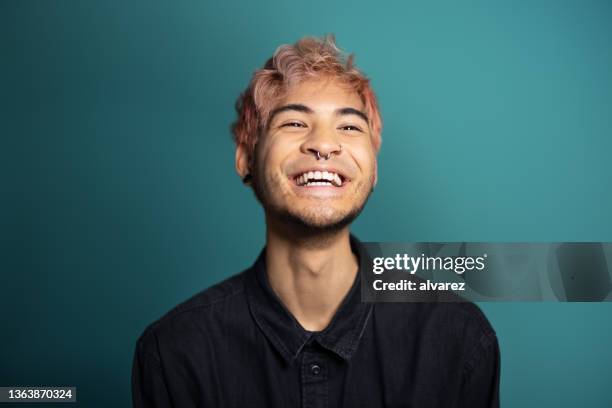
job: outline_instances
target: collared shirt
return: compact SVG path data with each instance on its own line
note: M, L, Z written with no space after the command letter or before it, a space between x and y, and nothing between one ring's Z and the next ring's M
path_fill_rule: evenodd
M361 303L360 282L366 254L360 242L351 235L351 246L361 265L352 286L329 325L321 332L310 332L302 328L270 287L267 277L264 250L252 267L200 293L178 306L147 328L137 342L133 366L132 387L134 407L283 407L317 408L322 407L469 407L499 407L500 356L495 332L478 307L471 302L433 303Z

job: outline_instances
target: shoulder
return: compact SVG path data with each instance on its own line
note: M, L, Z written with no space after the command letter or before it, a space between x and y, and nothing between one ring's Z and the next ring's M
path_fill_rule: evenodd
M243 313L248 308L245 293L245 277L249 270L247 269L201 291L190 298L175 306L161 317L146 327L137 342L137 349L145 353L158 354L159 343L173 342L180 338L188 339L199 332L205 332L215 328L219 323L218 315L233 311Z
M452 301L450 302L401 302L379 303L375 304L375 309L380 318L384 320L395 320L400 319L404 321L409 320L415 324L420 325L443 324L447 326L466 325L483 334L495 334L495 331L487 318L482 311L475 303L467 301Z
M477 336L495 336L496 334L490 322L482 311L479 306L472 302L464 301L460 302L442 302L432 305L430 313L432 318L438 318L444 321L454 321L456 327L462 327L472 332Z
M413 341L419 344L425 344L464 355L467 365L480 354L495 351L498 347L496 333L490 322L480 308L474 302L457 302L379 303L375 304L375 313L379 328L389 335L397 336L396 341L404 342Z
M241 297L244 293L245 288L244 281L245 276L249 269L247 269L224 280L208 288L201 291L173 308L152 325L159 326L178 317L180 315L185 313L217 307L222 307L224 303L235 301Z

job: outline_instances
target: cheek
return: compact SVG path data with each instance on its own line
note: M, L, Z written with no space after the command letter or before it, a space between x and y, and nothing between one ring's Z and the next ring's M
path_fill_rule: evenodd
M272 177L277 180L279 174L283 172L283 165L286 159L289 155L286 148L280 144L276 144L271 141L260 148L257 155L257 167L260 174L267 178Z
M366 176L376 178L377 166L376 156L372 150L364 147L359 149L355 149L353 155L359 166Z
M255 151L255 155L257 167L260 173L264 173L272 162L273 162L274 152L270 143L264 142L260 142L257 146Z
M266 165L268 171L276 172L279 171L283 171L290 160L295 157L295 152L299 152L299 144L291 143L288 142L279 138L271 138L266 146L262 150L262 159Z

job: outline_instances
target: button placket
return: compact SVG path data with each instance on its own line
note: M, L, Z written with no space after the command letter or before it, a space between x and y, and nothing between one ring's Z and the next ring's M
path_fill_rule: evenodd
M302 400L304 408L320 408L328 406L328 364L324 355L312 350L305 350L303 355L301 371L302 389Z

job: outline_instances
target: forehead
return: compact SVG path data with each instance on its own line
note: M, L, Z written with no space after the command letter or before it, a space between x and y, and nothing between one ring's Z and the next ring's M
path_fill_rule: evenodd
M303 104L311 108L316 111L319 106L322 110L326 107L333 109L340 107L350 107L362 110L364 109L364 104L359 94L353 89L337 80L336 79L320 79L308 79L301 82L288 88L286 92L283 96L275 105L275 107L287 104Z

